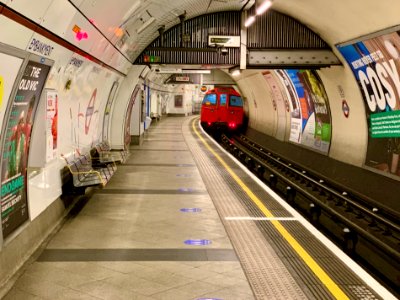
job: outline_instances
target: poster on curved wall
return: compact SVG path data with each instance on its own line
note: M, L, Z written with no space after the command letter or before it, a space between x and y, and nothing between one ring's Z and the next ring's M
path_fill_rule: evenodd
M277 118L277 124L274 137L282 141L285 139L286 127L286 113L291 111L290 110L288 101L283 92L279 84L278 79L274 76L273 71L266 71L262 73L264 78L269 86L271 92L271 96L273 107L276 112Z
M348 63L354 74L359 85L363 97L366 110L366 116L368 123L368 144L366 156L365 165L393 176L400 177L400 165L399 161L400 147L400 31L398 26L397 31L388 32L356 42L336 46Z
M280 78L289 101L291 117L291 128L289 141L300 144L323 153L327 154L329 150L331 135L331 120L328 99L325 89L321 80L314 70L309 70L289 69L287 70L276 70L275 73Z
M29 151L30 139L34 117L35 110L48 74L50 66L38 63L30 60L26 66L11 108L5 131L4 141L1 158L2 162L1 177L1 213L3 237L5 238L28 219L27 196L26 190L27 184L27 164Z
M131 142L131 135L130 128L132 111L134 104L135 106L136 98L140 89L140 85L138 84L137 84L134 89L127 107L125 118L125 131L124 129L125 137L124 139L125 149L129 148L129 146Z
M111 110L115 95L119 85L119 81L115 81L112 86L108 97L103 118L103 122L102 139L104 141L108 141L109 137L108 135L109 129L109 123L111 115Z
M17 76L23 60L20 58L9 55L0 52L0 132L2 127L2 123L4 119L9 99L15 80Z

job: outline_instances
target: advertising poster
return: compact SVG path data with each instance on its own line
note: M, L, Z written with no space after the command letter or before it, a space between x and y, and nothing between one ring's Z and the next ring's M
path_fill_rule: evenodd
M289 140L295 143L301 144L302 121L300 113L300 105L298 97L297 97L295 89L292 82L289 78L287 74L284 70L274 70L283 85L286 93L286 98L289 99L288 104L289 102L290 116L291 120Z
M22 59L2 53L0 53L0 132L2 127L2 123L4 119L7 106L12 89L22 63Z
M395 31L371 38L367 38L361 41L351 44L336 46L347 61L355 76L364 99L364 103L366 108L366 116L368 123L368 144L365 165L395 176L400 176L400 166L399 162L400 146L400 31Z
M271 91L272 91L271 96L274 108L277 112L277 128L275 134L276 138L283 141L285 137L286 127L286 113L289 113L289 105L288 101L284 95L279 83L274 75L273 71L266 71L262 73Z
M47 91L46 94L46 161L48 162L56 157L57 146L58 132L58 127L57 123L58 119L58 95L56 91Z
M295 89L298 100L301 120L301 134L300 143L303 145L324 153L328 153L331 137L331 119L328 107L328 98L322 82L314 70L301 70L291 69L285 71L293 85ZM290 89L287 93L291 93Z
M182 108L183 106L183 95L175 95L174 102L174 107L177 108Z
M140 85L136 85L134 90L129 101L125 118L125 147L128 148L131 142L131 138L130 129L131 120L132 110L134 105L136 101L136 98L140 89Z
M112 106L119 83L115 81L112 86L108 97L103 118L103 122L102 139L104 141L108 141L108 133L111 110Z
M28 213L26 193L27 181L26 175L31 131L34 118L34 111L40 98L41 93L50 68L50 66L45 65L31 61L29 61L25 69L14 100L12 106L4 137L4 146L1 157L2 161L1 180L1 203L2 225L3 237L6 237L28 219Z

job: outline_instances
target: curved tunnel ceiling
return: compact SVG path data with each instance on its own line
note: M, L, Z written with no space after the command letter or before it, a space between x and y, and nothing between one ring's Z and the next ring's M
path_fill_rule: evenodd
M159 0L118 0L118 5L114 4L110 5L110 1L104 0L70 0L102 33L126 55L129 60L133 62L139 55L158 35L158 28L165 25L165 29L169 29L180 22L179 16L185 14L187 19L209 13L223 11L238 11L253 4L255 0L175 0L171 1Z
M139 55L158 35L158 28L164 25L166 30L179 23L179 16L186 12L186 18L188 19L205 14L222 11L237 11L250 8L255 2L254 0L178 0L171 1L159 0L119 0L117 5L105 0L70 0L84 15L96 25L103 34L133 62ZM296 0L274 0L272 9L288 15L300 21L321 36L332 48L336 44L367 34L396 25L400 23L400 2L396 0L383 0L379 2L368 0L339 0L335 1L317 0L300 1Z

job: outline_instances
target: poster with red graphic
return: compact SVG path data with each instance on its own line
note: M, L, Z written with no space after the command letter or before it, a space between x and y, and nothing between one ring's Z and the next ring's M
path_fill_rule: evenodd
M53 90L47 90L46 93L46 162L50 161L56 157L57 148L58 130L58 95L57 91Z
M26 189L27 185L27 166L31 133L35 112L45 82L50 69L50 66L31 61L30 60L26 66L15 97L11 109L4 136L5 141L3 146L1 158L2 162L1 177L1 216L3 236L5 238L28 219L27 197L27 193Z

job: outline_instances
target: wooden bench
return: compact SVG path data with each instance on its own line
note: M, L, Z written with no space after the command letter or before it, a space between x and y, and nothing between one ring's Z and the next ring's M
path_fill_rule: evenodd
M88 154L84 155L81 155L73 159L66 160L68 169L72 176L72 183L75 188L84 191L86 187L93 186L99 186L104 187L109 181L115 172L116 170L116 165L111 163L105 164L93 164L92 160Z

